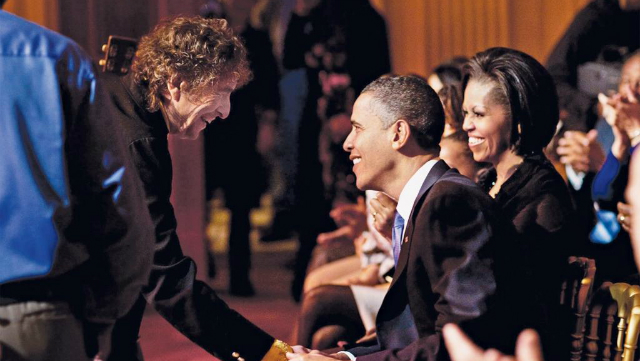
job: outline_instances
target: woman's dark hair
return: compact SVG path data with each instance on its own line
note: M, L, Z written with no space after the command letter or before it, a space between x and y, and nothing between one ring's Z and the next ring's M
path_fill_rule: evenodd
M431 73L436 75L440 81L445 87L449 85L458 85L462 81L463 73L463 69L469 59L463 56L457 56L439 64L436 68L435 67Z
M463 93L470 80L482 82L491 82L496 85L490 94L492 101L505 107L507 115L511 117L512 123L510 144L519 155L538 153L548 144L554 135L559 118L558 98L555 86L550 74L539 62L532 57L522 52L512 49L496 47L488 49L475 55L464 68L464 75L462 87Z
M462 110L462 97L460 88L460 84L446 85L437 93L444 106L445 115L448 116L452 123L451 126L457 131L463 130L462 129L464 118Z

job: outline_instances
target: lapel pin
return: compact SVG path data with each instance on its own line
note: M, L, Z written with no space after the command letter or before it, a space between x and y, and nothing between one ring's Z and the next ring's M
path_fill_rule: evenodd
M404 239L404 243L408 243L409 240L407 235L406 237L405 235Z

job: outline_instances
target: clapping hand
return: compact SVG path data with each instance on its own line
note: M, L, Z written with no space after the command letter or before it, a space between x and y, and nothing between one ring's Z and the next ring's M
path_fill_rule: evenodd
M557 153L560 157L561 164L570 165L576 172L597 172L604 162L604 154L596 139L598 134L596 130L592 130L588 133L584 133L579 131L569 131L565 132L562 138L558 141Z
M397 202L382 192L378 192L375 198L370 201L370 211L374 218L374 225L377 231L387 238L392 239L392 232L394 221Z
M320 234L317 238L317 243L320 245L327 245L341 241L352 241L367 229L366 220L366 205L363 197L359 197L356 204L344 204L333 209L329 214L339 227L337 230Z
M443 329L443 334L446 346L452 361L544 361L539 337L537 333L531 329L525 330L519 335L516 344L516 356L511 356L505 355L497 350L493 349L484 350L478 346L455 324L446 324Z

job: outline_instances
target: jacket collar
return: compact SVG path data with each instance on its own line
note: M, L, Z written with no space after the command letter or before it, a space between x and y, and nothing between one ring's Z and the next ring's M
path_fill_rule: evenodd
M450 168L444 161L440 160L434 165L424 181L417 197L414 203L411 215L406 222L410 222L408 224L402 241L403 243L397 265L394 273L394 277L391 287L395 283L406 266L408 258L409 248L406 246L411 239L414 225L415 222L414 217L417 207L430 189Z

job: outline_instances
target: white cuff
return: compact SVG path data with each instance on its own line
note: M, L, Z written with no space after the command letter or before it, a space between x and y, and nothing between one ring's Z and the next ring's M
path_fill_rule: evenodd
M577 172L569 165L565 165L565 168L568 180L571 186L577 191L579 191L582 187L584 179L586 175L584 172Z
M339 351L338 354L344 354L348 356L351 361L355 361L356 359L356 357L354 355L347 351Z

